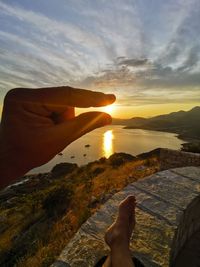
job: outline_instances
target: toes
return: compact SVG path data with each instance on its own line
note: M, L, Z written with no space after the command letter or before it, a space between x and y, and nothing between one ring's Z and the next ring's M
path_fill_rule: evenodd
M127 221L127 223L129 222L130 218L130 216L135 214L135 209L136 201L134 196L128 196L125 200L120 203L119 208L118 219L122 219L126 221Z
M129 206L134 207L136 202L135 196L131 195L127 197L126 198L126 199L121 202L119 206L119 208L123 208L121 209L128 207Z

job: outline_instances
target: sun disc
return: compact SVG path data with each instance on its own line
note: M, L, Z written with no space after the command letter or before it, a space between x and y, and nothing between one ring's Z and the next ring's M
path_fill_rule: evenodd
M107 113L111 115L113 114L114 110L114 105L108 105L110 106L105 106L102 111Z

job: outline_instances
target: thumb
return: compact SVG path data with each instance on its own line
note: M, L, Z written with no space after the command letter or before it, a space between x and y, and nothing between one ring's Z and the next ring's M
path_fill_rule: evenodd
M58 141L59 139L59 143L58 145L62 147L61 150L63 149L69 144L83 135L97 128L110 124L112 121L112 119L110 115L106 113L100 112L86 112L70 120L60 124L55 125L52 130L54 131L53 135Z

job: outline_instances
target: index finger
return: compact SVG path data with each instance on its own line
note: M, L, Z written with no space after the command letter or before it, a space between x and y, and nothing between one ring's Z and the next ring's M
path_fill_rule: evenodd
M34 99L37 101L41 101L43 105L52 106L56 105L65 106L69 106L82 108L95 107L99 107L108 105L113 103L116 99L116 97L112 94L105 94L101 92L92 91L83 89L68 87L69 86L64 86L62 87L51 87L47 88L31 89L28 90L30 95L34 95Z

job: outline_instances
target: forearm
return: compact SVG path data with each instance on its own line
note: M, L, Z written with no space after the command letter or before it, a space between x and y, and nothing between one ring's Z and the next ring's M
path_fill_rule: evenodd
M17 155L13 150L4 144L2 140L0 140L0 190L12 183L18 178L22 176L26 173L26 170L25 170L20 162L20 154Z
M0 164L0 190L12 183L18 178L24 175L25 173L22 171L9 164L2 162Z

